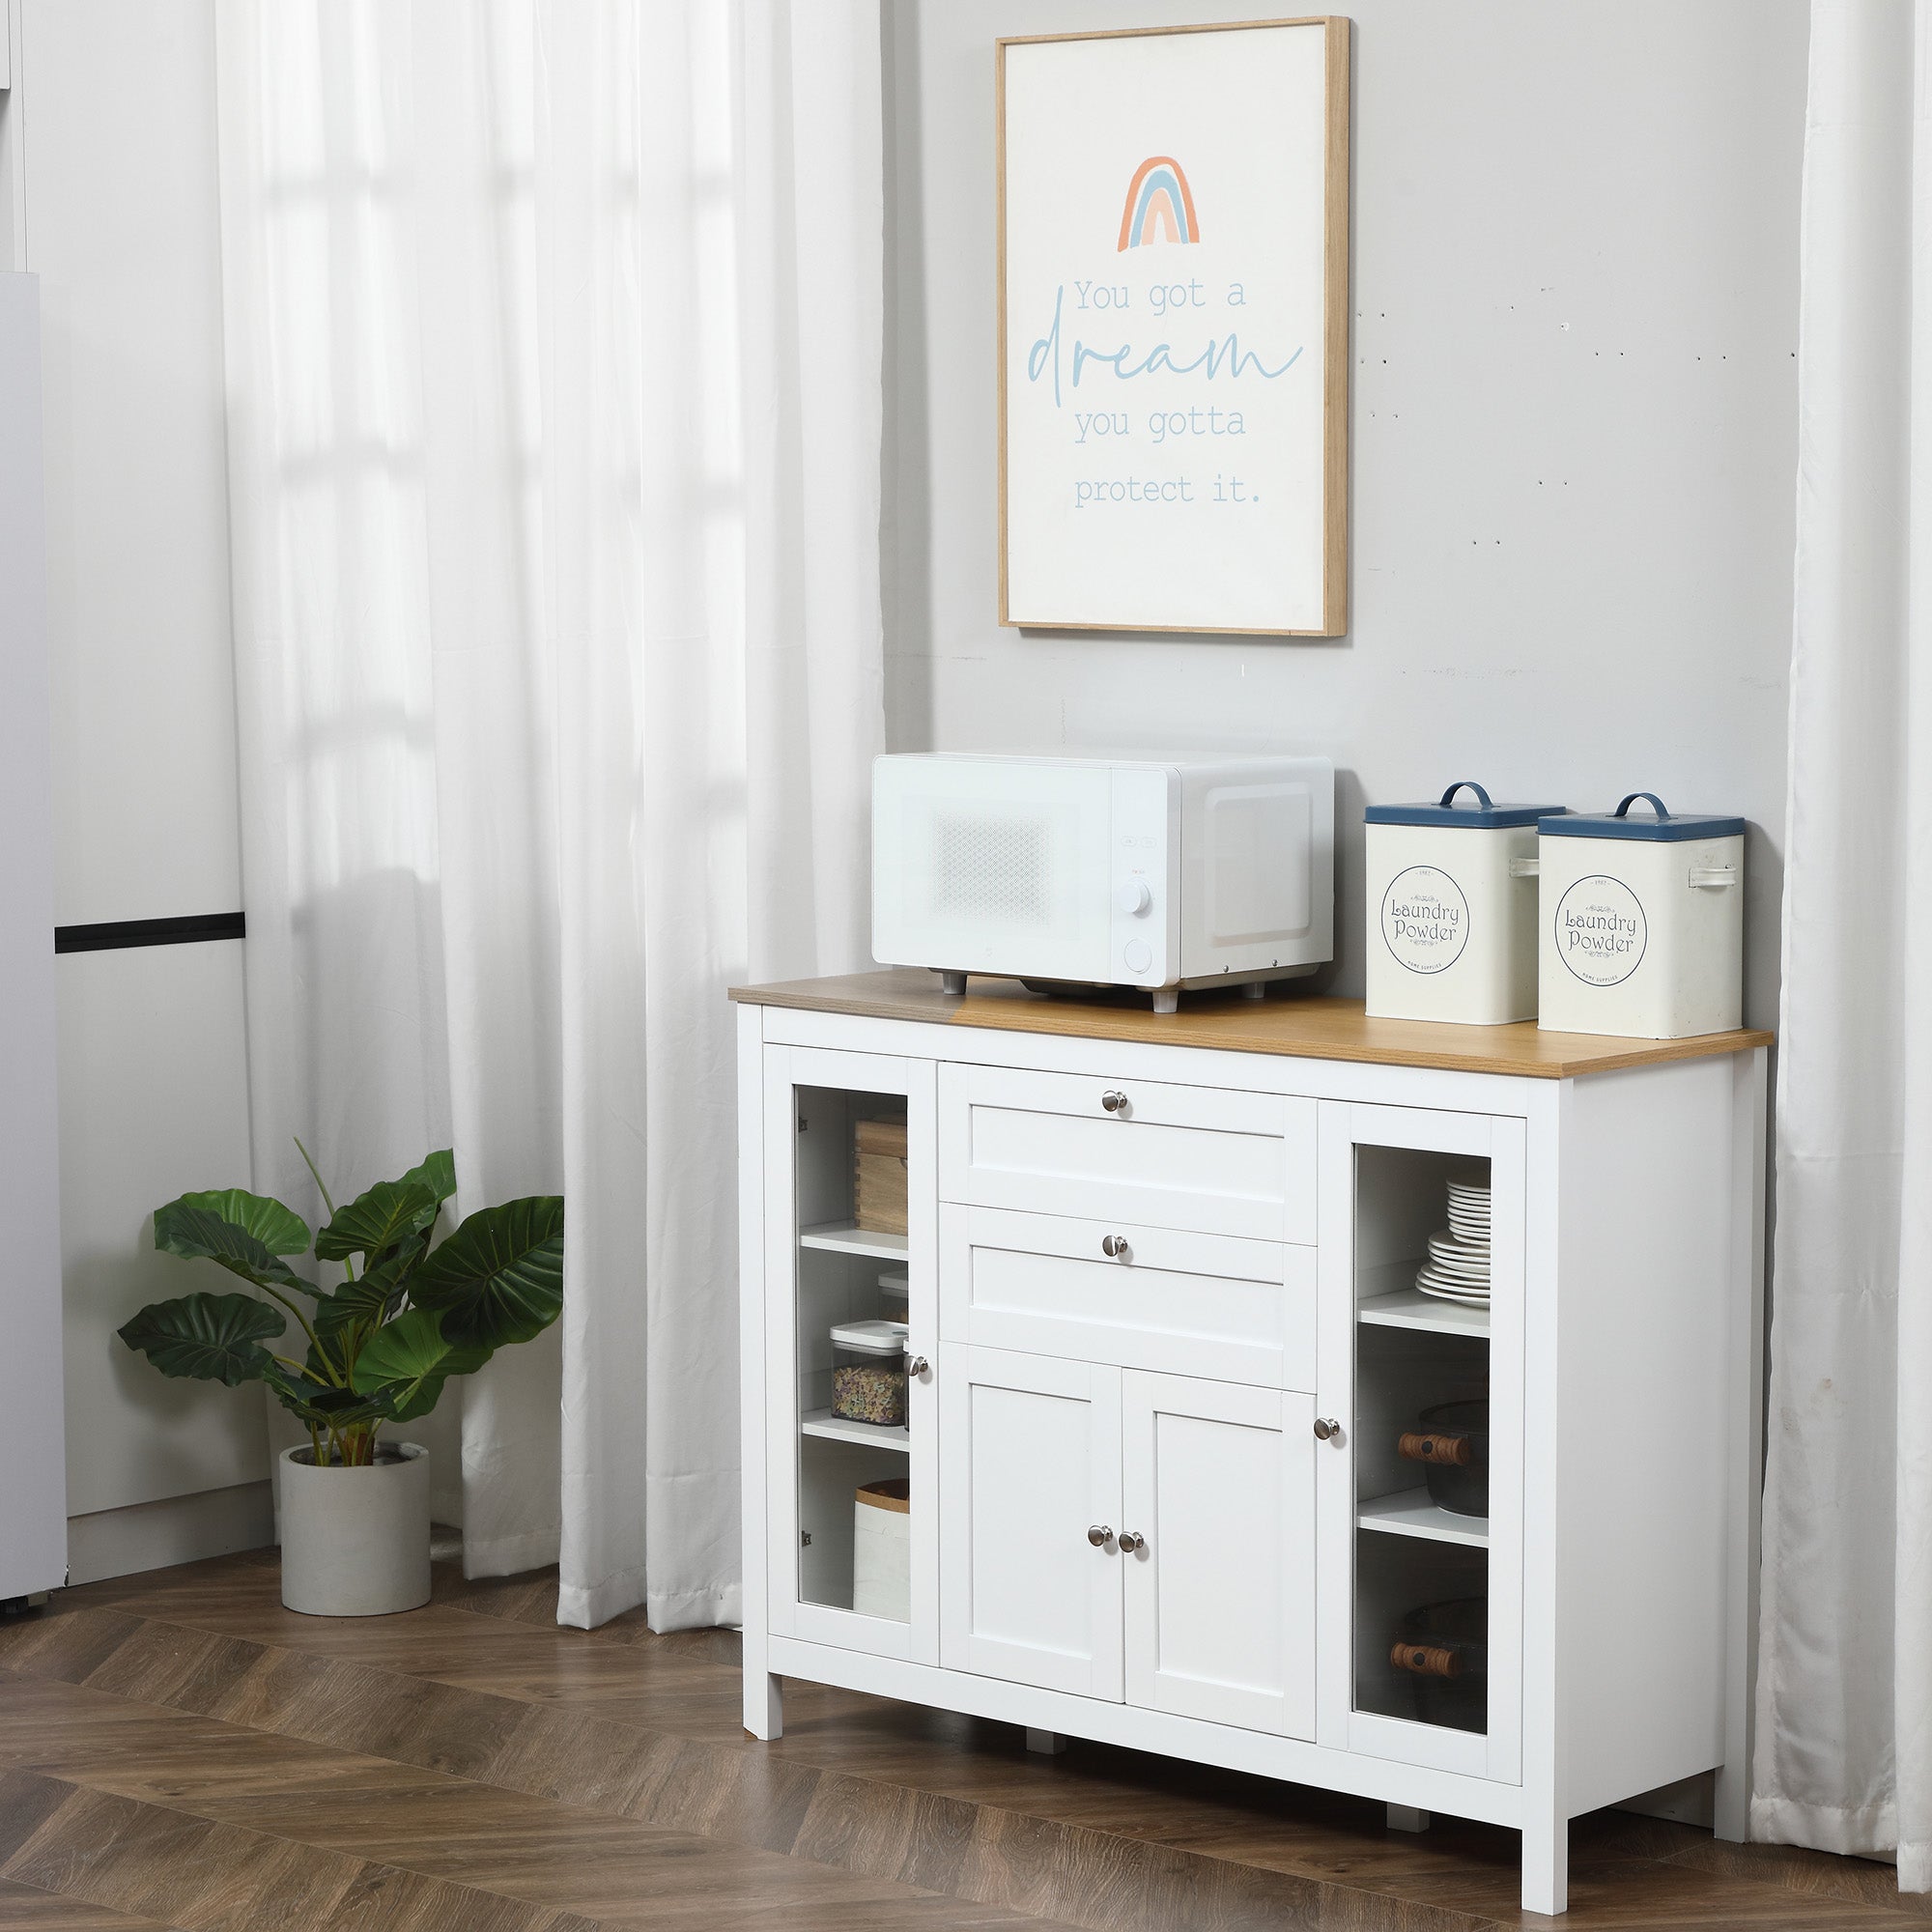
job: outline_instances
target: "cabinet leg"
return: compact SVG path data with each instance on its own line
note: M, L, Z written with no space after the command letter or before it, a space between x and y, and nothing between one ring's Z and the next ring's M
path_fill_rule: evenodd
M1065 1737L1052 1731L1028 1727L1025 1733L1026 1748L1031 1752L1053 1755L1063 1754L1066 1747L1066 1741Z
M781 1678L776 1674L749 1668L744 1675L744 1726L748 1736L762 1741L775 1741L782 1735L782 1700Z
M1748 1833L1749 1776L1744 1768L1733 1768L1729 1763L1717 1770L1714 1798L1714 1836L1720 1840L1741 1843L1747 1841Z
M1388 1830L1411 1833L1425 1832L1431 1828L1432 1816L1428 1810L1391 1803L1386 1805Z
M1559 1816L1552 1820L1526 1826L1522 1834L1521 1874L1521 1904L1523 1911L1553 1915L1567 1912L1568 1820Z

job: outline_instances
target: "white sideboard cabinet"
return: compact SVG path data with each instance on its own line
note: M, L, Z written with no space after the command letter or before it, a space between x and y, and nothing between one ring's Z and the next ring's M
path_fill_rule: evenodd
M894 972L740 990L746 1728L777 1738L786 1675L1366 1796L1410 1826L1435 1809L1520 1830L1524 1907L1564 1910L1569 1819L1715 1768L1719 1834L1744 1835L1758 1451L1766 1048L1760 1032L1663 1042L1365 1019L1357 1003L1313 999L1210 1002L1175 1015L1036 996L1001 981L946 996L928 975ZM832 1327L883 1315L908 1322L904 1426L834 1416ZM1412 1453L1427 1409L1488 1400L1488 1516L1438 1508ZM1414 1283L1455 1179L1490 1188L1489 1305L1426 1296ZM907 1232L855 1225L854 1122L905 1115Z

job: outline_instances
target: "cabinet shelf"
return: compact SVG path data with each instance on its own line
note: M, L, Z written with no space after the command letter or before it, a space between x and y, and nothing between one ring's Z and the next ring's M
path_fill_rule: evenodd
M834 1417L828 1409L817 1409L806 1413L801 1422L801 1434L909 1454L910 1450L909 1431L904 1427L895 1428Z
M1377 1295L1358 1303L1357 1320L1365 1323L1440 1333L1486 1338L1490 1335L1490 1309L1427 1295L1413 1286Z
M904 1235L860 1229L849 1222L828 1223L802 1229L798 1237L801 1247L903 1262L908 1256L908 1237Z
M1433 1503L1426 1488L1419 1488L1376 1498L1358 1505L1357 1524L1362 1529L1485 1548L1490 1543L1489 1520L1449 1512Z

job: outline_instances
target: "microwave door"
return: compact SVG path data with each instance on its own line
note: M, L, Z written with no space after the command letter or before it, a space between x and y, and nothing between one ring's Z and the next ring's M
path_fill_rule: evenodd
M1106 769L944 759L909 767L895 836L898 845L900 929L894 962L1034 979L1095 982L1107 978L1110 935L1109 868L1110 791Z
M1232 765L1192 775L1184 785L1185 834L1189 851L1188 890L1182 925L1182 972L1184 979L1325 960L1331 952L1326 923L1332 916L1332 793L1309 775Z

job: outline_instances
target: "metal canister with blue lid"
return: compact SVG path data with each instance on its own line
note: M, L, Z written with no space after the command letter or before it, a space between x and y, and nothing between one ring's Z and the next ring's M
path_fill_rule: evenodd
M1741 1026L1745 820L1739 815L1673 812L1652 792L1632 792L1611 812L1556 814L1539 821L1540 905L1539 1022L1545 1029L1651 1038L1673 1038L1731 1030ZM1641 800L1653 810L1633 812Z
M1367 864L1366 1008L1370 1016L1496 1024L1534 1018L1537 1012L1537 825L1561 807L1498 803L1475 781L1460 781L1433 803L1370 806L1365 812Z

